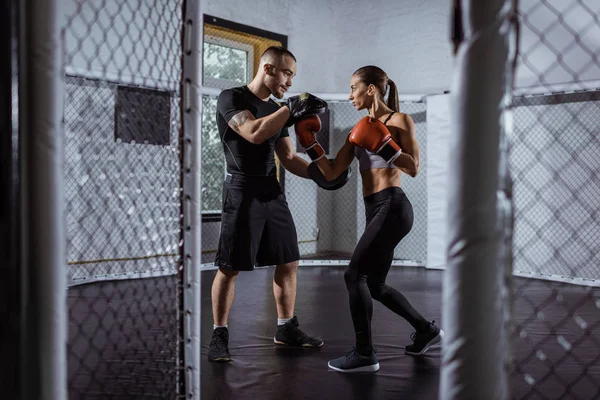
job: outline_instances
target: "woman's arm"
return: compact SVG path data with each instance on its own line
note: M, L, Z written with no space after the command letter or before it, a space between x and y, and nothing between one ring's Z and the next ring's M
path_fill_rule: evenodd
M344 172L349 167L353 160L354 156L354 146L346 139L344 144L337 154L332 164L327 158L323 157L316 162L323 175L328 181L334 180Z

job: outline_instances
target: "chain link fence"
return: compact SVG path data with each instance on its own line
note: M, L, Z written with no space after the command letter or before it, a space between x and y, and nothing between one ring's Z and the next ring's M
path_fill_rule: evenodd
M515 93L512 106L513 129L511 134L509 155L513 184L514 234L513 241L514 293L512 393L515 399L600 399L600 198L600 41L600 3L593 1L521 1L519 5L519 28L520 34Z
M184 0L104 0L95 2L70 0L64 3L66 48L65 139L65 182L66 198L68 306L69 315L68 366L69 399L177 399L183 390L181 345L182 329L182 256L182 179L180 112L181 44Z

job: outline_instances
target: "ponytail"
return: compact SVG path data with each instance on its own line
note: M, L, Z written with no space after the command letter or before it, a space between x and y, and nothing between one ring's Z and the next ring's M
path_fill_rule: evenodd
M388 79L389 90L388 97L386 104L388 107L394 111L398 112L400 111L399 106L398 91L396 86L394 82L390 79Z

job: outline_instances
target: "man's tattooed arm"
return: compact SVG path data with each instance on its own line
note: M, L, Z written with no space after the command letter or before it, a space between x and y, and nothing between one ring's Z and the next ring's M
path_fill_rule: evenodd
M242 127L249 119L254 120L254 116L248 111L246 110L239 113L232 117L229 123L229 125L233 130L239 134L243 133L241 131Z
M272 114L262 118L256 119L252 113L247 110L241 111L232 117L229 122L229 126L238 134L251 143L259 144L277 134L283 127L289 117L289 109L286 107L282 107Z

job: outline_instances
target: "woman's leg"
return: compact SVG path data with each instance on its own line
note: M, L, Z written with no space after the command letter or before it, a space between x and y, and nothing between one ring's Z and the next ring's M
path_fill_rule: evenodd
M422 355L433 345L440 343L445 333L431 322L425 319L410 303L402 293L388 286L385 282L393 257L394 250L397 245L408 233L412 227L413 219L412 206L407 198L403 195L394 197L390 203L390 207L382 210L380 217L383 217L375 240L376 246L372 249L372 253L375 257L372 267L368 276L367 282L372 298L379 301L391 310L404 318L414 327L416 332L411 336L413 343L405 347L405 353L413 355Z
M383 270L389 270L389 267L380 269L377 276L371 277L367 280L367 284L373 299L380 302L389 309L403 318L419 332L425 330L429 323L411 304L407 298L398 290L389 286L385 283L387 272L384 275ZM391 265L391 259L390 261L388 265Z
M365 271L361 271L361 263L357 260L362 256L364 246L360 246L360 242L364 240L365 236L364 233L356 249L344 276L348 293L349 305L355 332L356 342L356 350L361 354L368 354L372 351L371 328L371 322L373 306L370 292L367 283L367 277Z
M374 372L379 370L379 363L372 346L371 333L372 301L369 289L367 285L367 265L363 261L368 254L368 250L372 243L371 225L368 220L366 229L357 245L352 258L344 276L348 292L350 309L356 337L356 347L345 355L339 358L329 361L328 367L340 372Z
M369 354L372 349L371 327L372 311L372 298L382 301L391 309L404 317L412 324L419 326L424 319L399 292L390 288L385 285L385 279L391 265L394 250L400 240L410 232L413 222L412 206L403 193L396 193L375 203L367 204L367 225L364 232L357 245L345 275L345 280L349 295L350 309L355 330L357 351L361 354Z

